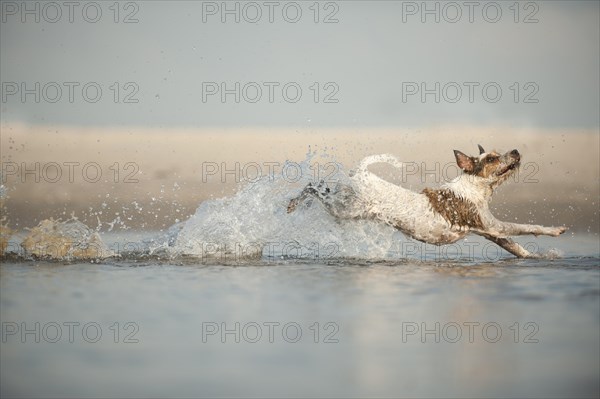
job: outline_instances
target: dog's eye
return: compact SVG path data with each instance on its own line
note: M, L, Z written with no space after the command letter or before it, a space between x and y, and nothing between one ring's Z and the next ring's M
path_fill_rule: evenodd
M486 159L486 163L492 163L497 161L498 159L498 157L487 157Z

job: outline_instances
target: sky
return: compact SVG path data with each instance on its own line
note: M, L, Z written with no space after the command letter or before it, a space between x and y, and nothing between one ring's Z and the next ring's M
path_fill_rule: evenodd
M193 127L414 127L449 124L493 125L552 128L597 128L600 124L600 7L597 1L491 2L316 1L259 2L141 1L116 3L112 1L44 2L2 2L0 29L1 122L84 126Z

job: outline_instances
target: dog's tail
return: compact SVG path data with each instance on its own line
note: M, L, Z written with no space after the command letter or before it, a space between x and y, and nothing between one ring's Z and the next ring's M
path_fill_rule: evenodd
M357 169L357 173L367 173L368 171L367 169L369 165L376 163L387 163L392 165L400 169L403 167L403 163L396 157L390 154L380 154L376 155L371 155L364 158L360 163Z
M384 198L389 198L391 192L402 193L403 198L406 197L405 192L413 192L404 188L397 184L388 181L369 171L367 166L377 163L386 163L391 165L400 170L405 166L398 158L390 154L379 154L365 157L359 164L355 174L351 177L357 190L363 193L363 197L373 199L377 202Z

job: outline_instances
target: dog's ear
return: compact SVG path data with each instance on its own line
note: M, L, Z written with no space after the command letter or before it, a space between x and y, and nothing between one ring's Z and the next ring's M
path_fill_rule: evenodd
M474 170L475 166L473 159L460 151L456 150L454 150L454 152L457 164L461 169L468 173L472 172Z
M480 145L478 143L479 152L480 150L480 155L485 153L485 152L484 148Z

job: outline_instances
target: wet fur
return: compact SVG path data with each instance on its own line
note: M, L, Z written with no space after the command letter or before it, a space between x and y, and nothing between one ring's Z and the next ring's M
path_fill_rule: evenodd
M481 235L518 257L537 257L510 239L509 236L526 234L558 236L566 231L566 227L550 227L502 222L494 217L489 208L489 203L495 189L512 175L520 165L521 156L516 149L501 155L494 151L488 153L479 145L480 156L469 156L459 151L454 151L457 164L463 173L438 189L427 188L419 194L388 182L367 171L371 163L386 162L398 167L403 165L394 157L386 154L367 157L362 161L352 179L355 184L351 186L338 184L333 190L329 188L322 182L316 187L310 184L295 198L290 201L287 209L288 213L293 212L301 202L310 197L315 198L322 202L332 215L341 219L370 219L379 220L396 228L412 238L431 244L441 245L455 242L470 233Z
M435 190L427 188L421 192L428 198L433 210L438 213L453 226L464 227L470 227L483 228L483 223L475 205L471 202L457 196L450 189L439 189Z

